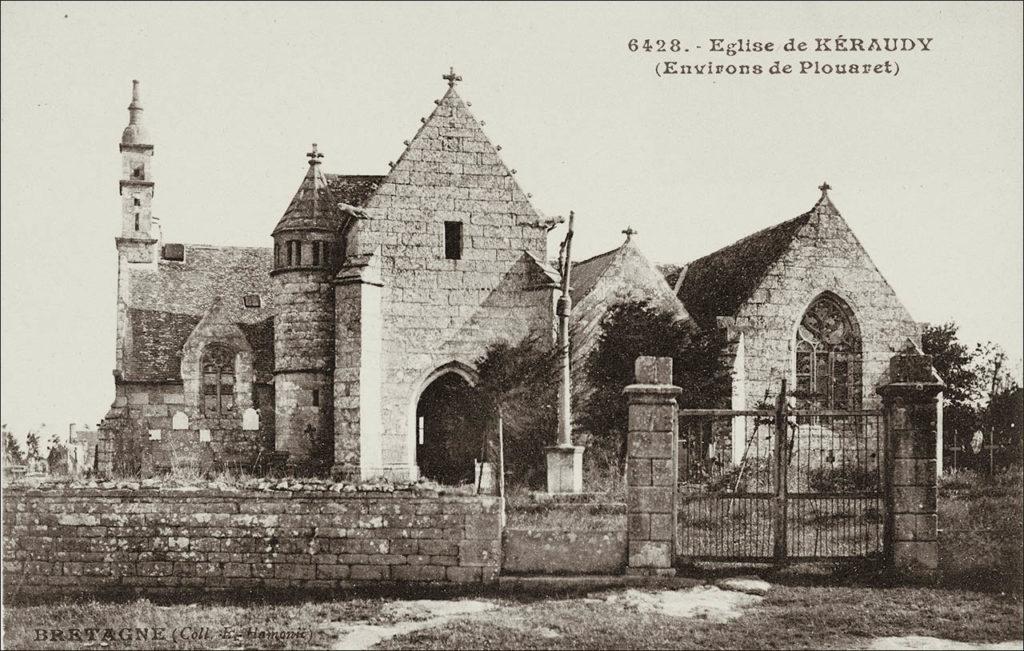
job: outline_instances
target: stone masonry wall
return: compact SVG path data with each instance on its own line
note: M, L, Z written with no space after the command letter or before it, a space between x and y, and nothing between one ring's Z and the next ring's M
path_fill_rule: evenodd
M301 463L313 455L322 454L323 442L333 440L334 423L332 410L335 320L334 293L330 272L326 270L284 270L276 273L274 279L278 312L275 318L274 339L275 371L275 412L276 450L290 453L289 462Z
M269 451L267 444L273 441L273 391L271 387L255 385L253 393L254 406L247 419L243 411L221 418L207 418L195 407L186 404L182 383L123 383L115 385L115 402L101 425L97 470L108 473L115 462L116 450L136 450L142 471L147 475L175 468L195 468L202 472L223 469L247 469L258 463L262 453Z
M862 389L862 407L869 410L881 407L876 388L885 382L889 358L909 339L920 347L920 330L838 212L826 201L815 208L809 221L796 234L793 245L770 270L749 301L740 309L735 322L736 328L745 333L746 406L751 408L764 399L766 389L771 397L777 394L780 380L785 377L794 386L795 353L793 348L797 325L811 302L824 291L832 292L848 304L861 331L863 358Z
M443 97L366 206L368 218L358 223L359 255L379 253L382 277L382 376L388 380L380 387L384 465L412 467L415 462L413 422L415 403L425 379L440 366L455 361L471 366L491 343L501 340L515 342L531 332L553 333L553 305L551 288L542 286L534 259L546 260L547 222L540 218L454 88ZM444 236L446 220L462 223L462 259L445 258Z
M429 491L411 492L296 493L143 491L90 490L4 491L3 555L5 597L105 591L171 592L175 590L332 589L382 582L422 582L473 583L494 581L500 568L499 498L439 496Z

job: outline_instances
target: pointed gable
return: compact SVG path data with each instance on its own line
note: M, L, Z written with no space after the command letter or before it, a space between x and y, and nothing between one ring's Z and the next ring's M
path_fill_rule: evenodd
M512 171L502 161L496 148L482 131L481 124L473 115L454 87L450 87L412 139L406 142L406 148L366 203L372 218L363 227L370 234L361 241L371 249L376 243L397 244L396 238L383 233L382 221L460 221L471 226L466 234L471 238L489 238L499 245L502 239L514 247L520 233L502 229L526 226L537 230L526 246L517 246L542 259L546 257L545 246L540 243L553 222L540 216L514 178ZM402 231L400 226L391 233Z

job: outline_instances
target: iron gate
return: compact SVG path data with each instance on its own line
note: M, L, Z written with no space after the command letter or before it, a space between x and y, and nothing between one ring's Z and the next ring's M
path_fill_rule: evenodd
M773 561L880 557L883 551L884 488L883 475L883 425L881 411L798 410L787 407L784 388L774 410L722 410L682 409L679 413L679 469L677 481L678 536L676 553L680 561Z

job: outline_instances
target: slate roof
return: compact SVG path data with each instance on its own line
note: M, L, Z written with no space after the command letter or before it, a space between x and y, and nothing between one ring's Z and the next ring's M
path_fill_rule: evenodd
M346 175L325 173L328 187L337 202L361 208L373 195L385 177L381 175Z
M717 316L734 316L739 309L751 296L769 269L789 247L798 230L810 219L812 211L750 235L732 244L681 267L671 269L665 278L673 288L680 274L684 274L682 283L676 293L691 316L701 328L714 328Z
M241 327L253 349L257 381L268 381L273 368L273 347L272 334L274 310L270 272L272 268L272 249L261 247L222 247L186 244L184 260L178 263L161 259L154 267L133 264L129 270L130 294L127 324L131 331L131 349L125 365L124 379L131 381L180 381L181 352L187 338L217 296L222 297L226 315ZM259 295L261 304L260 308L246 308L242 298L249 294Z
M338 209L337 202L320 167L319 160L315 158L310 161L308 169L291 201L273 231L275 235L282 231L303 229L332 230L340 229L344 220Z
M570 293L573 304L578 304L591 292L610 265L621 248L621 246L609 251L602 253L580 262L573 263L570 279Z

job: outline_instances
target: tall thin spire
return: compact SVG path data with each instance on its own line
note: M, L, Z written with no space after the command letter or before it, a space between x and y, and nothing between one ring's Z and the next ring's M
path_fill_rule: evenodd
M129 123L122 134L122 145L149 145L148 134L145 129L142 118L143 107L140 100L140 82L137 80L133 80L132 99L128 107L129 115Z
M141 114L144 109L141 104L139 91L140 87L140 82L137 80L133 80L132 100L128 108L130 117L129 118L129 124L141 124Z

